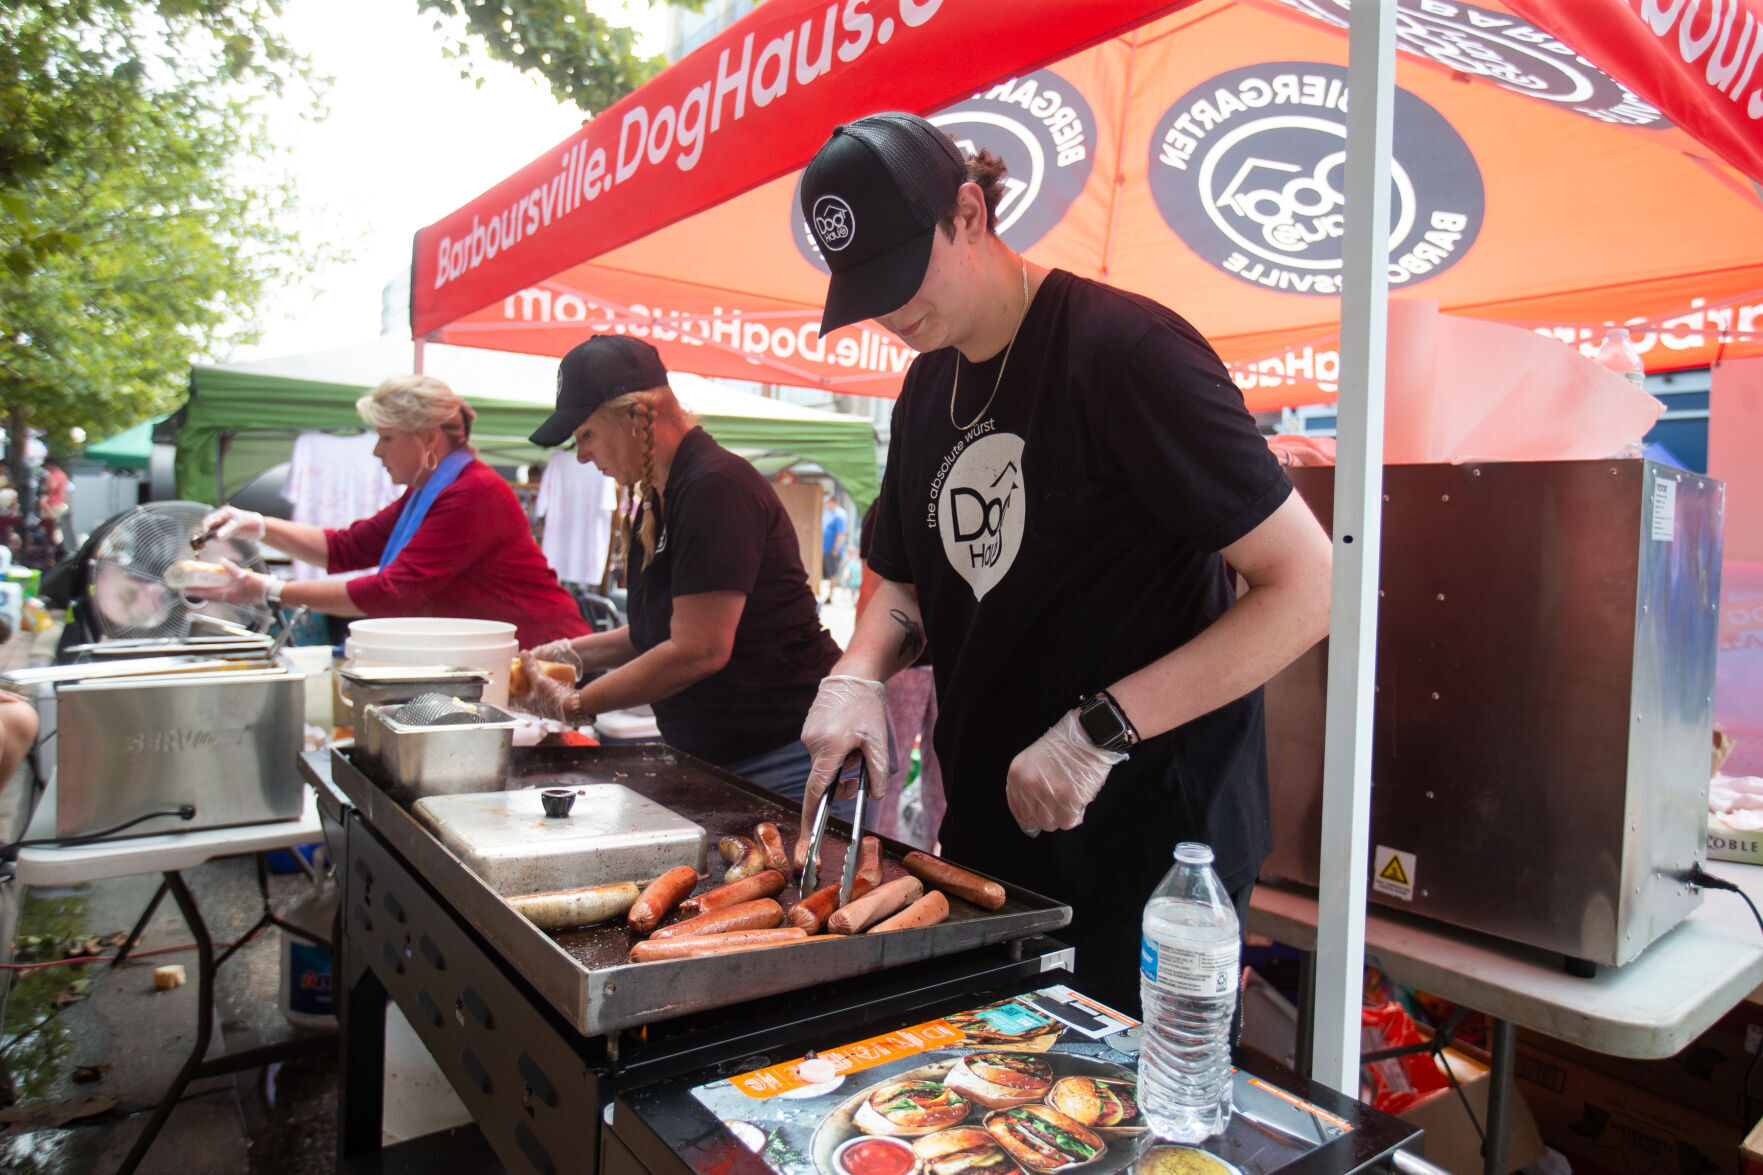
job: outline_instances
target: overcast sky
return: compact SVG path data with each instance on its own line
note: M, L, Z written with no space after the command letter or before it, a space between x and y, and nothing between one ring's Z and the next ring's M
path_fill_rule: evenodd
M302 120L298 107L284 106L275 113L277 138L289 145L303 207L299 227L306 239L330 241L353 252L350 263L322 267L298 288L279 291L265 303L263 342L233 356L242 360L369 342L379 335L382 286L409 265L412 235L567 137L581 124L580 111L556 104L543 82L481 57L482 88L459 76L459 64L445 58L431 17L418 14L415 0L288 0L284 23L291 40L312 59L316 71L335 78L328 97L330 117L319 123ZM654 31L642 52L660 52L659 9L652 15L642 0L635 0L618 21ZM595 1L596 11L616 13L618 0Z

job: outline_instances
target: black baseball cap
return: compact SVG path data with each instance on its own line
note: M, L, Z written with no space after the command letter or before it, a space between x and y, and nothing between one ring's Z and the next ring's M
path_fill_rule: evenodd
M529 438L533 444L547 448L561 444L607 400L631 392L666 385L667 371L654 347L640 339L619 335L595 335L572 349L560 362L557 375L556 408L550 417Z
M850 323L890 313L908 302L923 282L937 225L967 178L965 157L951 139L928 121L910 114L888 111L837 127L805 170L801 187L802 212L832 273L820 331L822 335Z

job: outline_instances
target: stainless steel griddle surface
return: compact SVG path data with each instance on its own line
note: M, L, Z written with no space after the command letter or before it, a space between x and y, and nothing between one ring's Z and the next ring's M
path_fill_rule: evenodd
M378 833L554 1006L583 1032L597 1034L789 991L986 945L1053 931L1069 923L1070 907L1008 884L1006 905L992 912L951 897L951 918L928 928L797 944L764 951L642 964L627 962L632 938L621 921L551 934L538 930L409 815L406 800L370 781L339 749L330 756L331 779ZM750 837L760 821L778 823L788 849L794 846L800 809L723 771L661 745L604 748L516 748L505 788L571 787L595 783L620 783L704 827L709 837L711 874L693 892L703 892L722 883L724 864L714 850L717 839L732 834ZM836 819L829 826L821 876L836 879L850 829ZM904 874L899 859L910 847L884 840L883 867L887 880ZM786 907L800 896L794 883L778 898Z

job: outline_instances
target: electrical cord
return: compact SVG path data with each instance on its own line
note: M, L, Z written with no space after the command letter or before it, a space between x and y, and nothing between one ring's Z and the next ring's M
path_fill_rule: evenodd
M1746 903L1758 924L1759 930L1763 933L1763 915L1750 897L1737 885L1706 871L1701 865L1697 863L1684 876L1684 880L1698 888L1720 890L1735 893ZM1759 1060L1763 1055L1763 1044L1752 1055L1746 1069L1739 1096L1739 1109L1742 1121L1752 1120L1752 1104L1751 1091Z
M78 836L22 840L0 847L0 864L14 862L20 851L26 848L51 846L60 847L76 846L105 840L129 828L151 819L175 816L187 822L196 816L197 810L194 804L186 804L173 808L166 808L147 813L108 829Z

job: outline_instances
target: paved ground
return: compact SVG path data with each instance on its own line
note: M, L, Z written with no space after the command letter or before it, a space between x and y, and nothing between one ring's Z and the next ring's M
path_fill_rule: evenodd
M137 952L172 949L112 968L104 965L66 966L7 972L0 981L6 992L0 1027L0 1107L0 1170L40 1175L111 1172L116 1168L192 1048L196 1031L196 986L154 991L153 967L180 962L194 978L195 954L188 931L169 898L146 929ZM191 1085L139 1170L170 1175L321 1173L333 1170L335 1103L334 1058L328 1051L311 1058ZM66 892L14 892L12 882L0 887L4 903L19 905L13 941L25 945L40 937L58 943L127 932L150 900L159 881L157 876L106 880ZM278 1010L280 933L272 929L240 950L219 973L215 1053L299 1036ZM260 909L253 865L249 858L212 862L185 874L215 940L227 943L250 928ZM20 635L0 646L0 669L43 660L53 648L54 632ZM285 911L310 883L293 874L272 876L272 903ZM19 800L29 779L16 778L0 799ZM0 810L0 840L11 839L8 802Z

